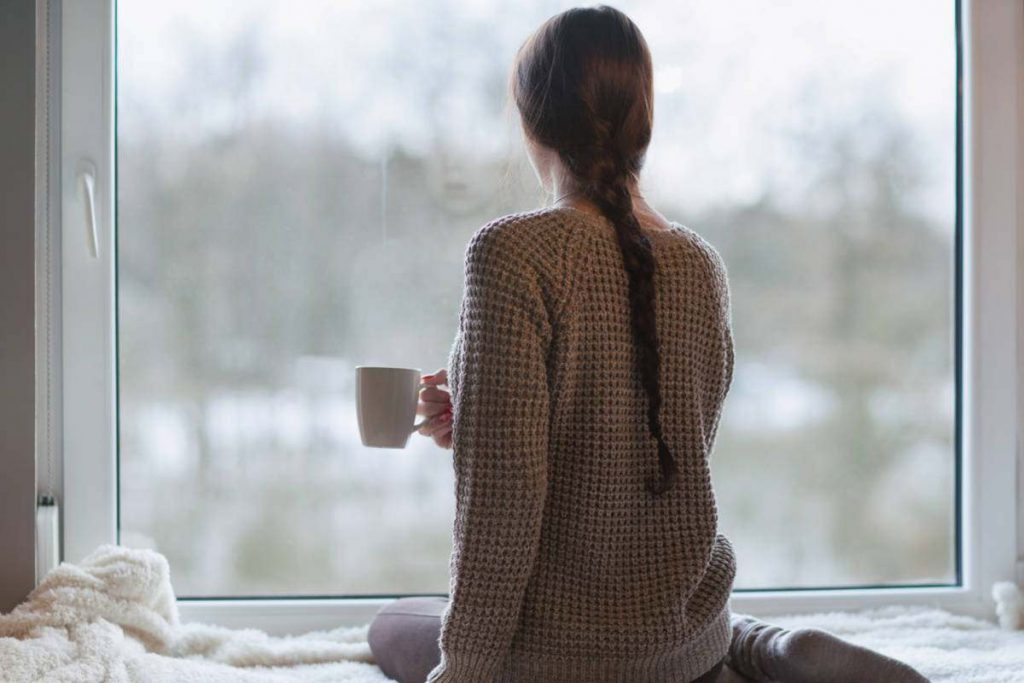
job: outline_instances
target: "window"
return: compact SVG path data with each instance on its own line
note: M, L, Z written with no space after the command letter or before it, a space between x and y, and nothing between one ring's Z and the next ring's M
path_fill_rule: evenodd
M64 6L64 69L90 69L76 54L91 54L107 106L100 115L65 77L65 184L82 171L67 150L92 149L97 162L99 256L89 263L83 228L65 224L65 251L81 248L82 258L65 259L65 353L106 362L65 361L65 415L66 472L70 556L99 539L158 549L169 557L178 595L189 597L379 596L446 592L453 500L449 456L417 437L405 451L367 450L358 442L352 397L355 364L391 364L434 370L444 364L456 325L465 241L487 219L544 202L524 158L506 96L507 68L524 36L567 3L538 0L514 6L468 0L443 6L394 0L381 4L309 2L300 14L280 0L159 3L91 0L108 11L97 20L80 7ZM991 468L963 477L965 464L1007 462L1002 441L982 460L980 422L1012 423L1013 408L960 412L966 395L995 406L1001 387L960 341L998 336L1013 298L970 277L982 257L1007 245L962 232L959 146L957 3L923 1L767 5L747 0L718 3L626 2L620 6L645 30L655 60L656 127L645 175L646 191L663 213L700 231L719 249L729 266L738 363L713 462L722 526L739 553L738 588L747 590L842 589L971 588L981 565L963 562L965 549L985 550L977 526L1006 508L1004 496L962 507L963 496L992 479ZM81 215L80 199L65 190L65 216ZM111 400L90 407L90 387ZM116 165L116 188L103 179Z

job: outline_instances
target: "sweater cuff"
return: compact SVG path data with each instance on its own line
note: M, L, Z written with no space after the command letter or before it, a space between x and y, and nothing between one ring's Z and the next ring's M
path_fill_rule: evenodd
M497 676L503 660L490 655L470 653L450 653L443 653L439 664L428 675L426 683L481 683L493 680Z

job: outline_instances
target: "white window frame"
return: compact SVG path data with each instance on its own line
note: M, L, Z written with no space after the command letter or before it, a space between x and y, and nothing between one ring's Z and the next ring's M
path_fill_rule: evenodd
M893 588L743 592L732 597L734 610L758 614L857 608L896 604L935 604L959 613L991 615L990 589L995 580L1024 580L1021 559L1024 531L1019 515L1024 483L1024 468L1018 468L1018 425L1024 422L1024 403L1019 400L1022 375L1018 365L1017 338L1024 338L1024 319L1017 307L1024 266L1022 207L1016 201L1024 177L1022 117L1022 10L1020 0L963 0L963 257L963 368L961 498L962 586L940 588ZM116 543L117 503L114 211L115 135L114 124L115 0L48 0L60 7L61 66L57 100L48 104L61 115L51 118L60 137L60 219L52 227L61 239L60 291L62 394L64 559L76 562L101 543ZM182 618L239 627L258 627L281 634L367 622L386 600L367 599L182 600ZM87 168L95 173L96 256L91 251L92 232L86 221L80 175Z

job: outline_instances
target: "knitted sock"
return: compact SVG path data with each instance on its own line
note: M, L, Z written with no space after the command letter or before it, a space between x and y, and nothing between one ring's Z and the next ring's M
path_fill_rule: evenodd
M727 660L728 666L753 681L787 683L860 683L865 682L906 683L927 683L927 679L908 665L866 648L850 643L820 629L801 629L789 630L745 616L734 616L732 620L733 637Z

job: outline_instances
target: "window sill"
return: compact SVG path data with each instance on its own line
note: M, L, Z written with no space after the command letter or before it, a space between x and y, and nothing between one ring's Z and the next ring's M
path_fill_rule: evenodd
M370 622L379 609L390 602L389 598L299 599L183 599L178 604L182 621L205 623L231 628L256 628L273 635L295 635L309 631L364 626ZM785 591L753 591L733 594L731 603L733 612L759 616L877 608L895 605L933 605L954 613L983 618L992 618L992 605L987 596L978 591L959 587L923 587L915 588Z

